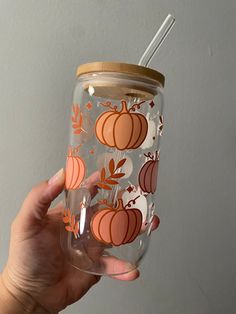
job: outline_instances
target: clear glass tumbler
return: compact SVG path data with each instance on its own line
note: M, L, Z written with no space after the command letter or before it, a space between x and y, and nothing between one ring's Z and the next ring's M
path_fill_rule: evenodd
M77 268L86 272L101 275L116 275L129 272L138 266L148 248L151 227L155 206L155 195L157 188L157 177L159 164L160 142L163 126L163 99L164 75L152 69L130 64L110 62L95 62L79 66L77 73L77 79L74 92L70 118L70 136L66 164L65 207L61 232L61 245L71 264Z

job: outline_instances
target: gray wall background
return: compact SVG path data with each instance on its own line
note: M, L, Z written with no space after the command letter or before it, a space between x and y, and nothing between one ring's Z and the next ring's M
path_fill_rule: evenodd
M236 65L236 0L160 0L132 1L122 0L58 1L0 0L0 151L1 155L0 172L1 199L0 218L1 223L0 238L0 262L2 268L7 258L10 224L29 189L39 181L50 176L63 166L68 136L68 121L76 68L81 63L97 60L117 60L136 63L143 51L167 13L172 12L177 18L176 26L151 65L166 75L165 100L165 125L161 151L161 162L157 203L161 222L159 230L153 234L150 249L141 268L141 276L136 282L124 283L105 278L78 303L67 309L62 313L133 314L190 314L223 313L232 314L236 312L236 243L235 238L236 208L236 106L235 87Z

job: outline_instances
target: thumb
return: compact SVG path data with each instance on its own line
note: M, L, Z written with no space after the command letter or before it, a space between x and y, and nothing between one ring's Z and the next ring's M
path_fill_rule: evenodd
M32 226L42 226L42 221L46 215L52 201L63 191L65 179L64 169L63 168L57 172L50 180L41 182L41 183L34 187L32 189L25 199L19 212L14 223L22 231L32 230Z

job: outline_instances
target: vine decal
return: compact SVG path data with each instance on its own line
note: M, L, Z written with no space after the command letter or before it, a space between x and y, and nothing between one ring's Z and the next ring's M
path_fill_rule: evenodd
M141 186L134 186L130 184L123 193L122 196L122 198L126 208L129 208L134 206L141 211L142 215L143 219L142 217L143 223L146 219L147 215L147 197L146 199L147 194L142 191L140 187Z
M146 101L141 101L141 102L133 104L129 109L128 111L130 112L131 111L136 111L136 109L140 109L142 104L146 103L144 102Z
M126 208L128 207L129 209L132 205L136 204L136 200L141 196L139 195L133 199L132 199L123 207Z
M109 101L108 101L104 103L99 103L103 106L109 108L112 110L117 111L117 107L118 109L117 105L111 105L113 104Z

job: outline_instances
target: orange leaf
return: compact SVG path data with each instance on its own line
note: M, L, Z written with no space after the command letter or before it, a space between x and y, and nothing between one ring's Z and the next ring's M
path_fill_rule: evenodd
M115 163L113 158L112 158L109 163L109 170L111 174L113 174L115 169Z
M71 226L74 227L75 225L75 215L72 215L71 220Z
M110 176L113 178L120 178L124 176L126 174L124 173L116 173Z
M76 118L73 116L71 116L71 118L72 122L76 123Z
M72 232L73 231L71 226L65 226L65 229L68 231Z
M105 168L102 168L100 176L102 182L103 181L105 180L106 173Z
M75 117L78 115L79 111L79 106L77 105L73 105L73 112L75 113Z
M122 167L126 160L126 158L125 158L121 160L120 160L117 165L116 169L118 169L118 168Z
M106 179L105 182L109 184L114 185L118 184L118 181L113 180L109 179Z
M111 190L113 189L109 186L100 182L98 182L97 185L102 188L106 190Z
M73 133L76 134L80 134L82 131L82 129L76 129L76 131L75 129Z
M71 212L69 208L68 209L68 216L71 220Z
M77 222L75 227L74 230L74 231L77 235L79 231L79 223Z
M83 117L81 112L80 117L78 123L81 127L83 122Z
M76 109L75 105L73 105L73 110L74 118L76 121L77 112L76 114Z
M65 223L69 223L70 220L69 217L65 216L67 217L63 217L63 222Z
M78 129L76 128L80 128L80 125L78 123L74 123L73 125L72 123L72 127Z

